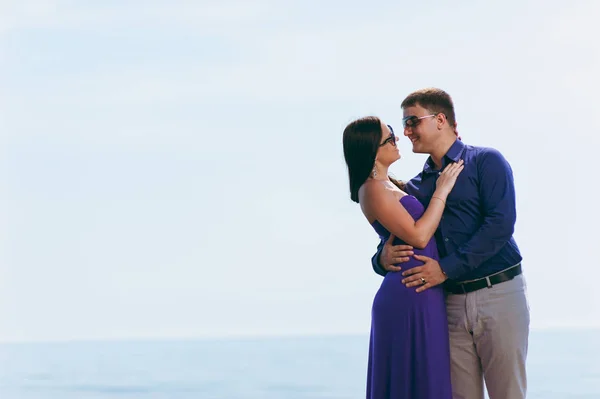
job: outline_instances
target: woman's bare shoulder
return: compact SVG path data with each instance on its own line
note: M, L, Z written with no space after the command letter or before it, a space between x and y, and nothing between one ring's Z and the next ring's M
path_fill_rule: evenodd
M405 193L398 189L394 184L390 182L372 179L368 179L359 189L359 203L368 202L376 202L384 199L393 197L398 199L405 195Z

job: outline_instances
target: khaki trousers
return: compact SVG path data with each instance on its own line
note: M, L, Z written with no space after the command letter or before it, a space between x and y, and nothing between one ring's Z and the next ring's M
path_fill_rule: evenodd
M484 380L490 399L525 399L527 386L526 365L530 319L525 280L522 274L513 279L488 288L461 295L448 294L446 298L451 354L451 368L453 399L484 399Z

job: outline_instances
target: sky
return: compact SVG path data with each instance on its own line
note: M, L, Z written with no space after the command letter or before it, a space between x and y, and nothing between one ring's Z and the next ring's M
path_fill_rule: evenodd
M393 126L400 126L402 98L415 89L433 86L447 90L454 98L459 131L465 143L498 148L511 163L515 177L518 219L515 236L522 252L533 328L600 328L600 262L597 255L600 193L595 171L600 137L597 106L600 87L599 2L591 1L414 2L270 1L88 1L0 0L0 314L0 341L178 338L292 334L366 334L369 329L371 304L382 278L371 270L370 260L379 240L356 204L350 201L341 141L343 127L355 118L375 114ZM403 156L391 169L397 178L408 179L420 172L426 157L411 152L407 138L398 143Z

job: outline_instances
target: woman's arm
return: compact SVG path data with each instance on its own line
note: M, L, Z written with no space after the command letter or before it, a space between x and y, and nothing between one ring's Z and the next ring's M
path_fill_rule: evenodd
M363 200L370 214L390 232L401 239L405 242L417 248L424 248L431 239L437 228L441 219L445 205L445 201L448 193L437 189L430 204L421 218L416 222L393 193L386 189L382 183L374 182L365 188L365 196Z
M416 222L393 193L388 190L381 181L372 181L365 185L363 194L364 198L360 200L366 208L365 210L383 225L387 230L407 243L417 248L424 248L433 236L442 217L448 195L454 186L457 177L463 168L463 162L459 162L447 166L441 174L436 184L436 188L429 205L421 218Z

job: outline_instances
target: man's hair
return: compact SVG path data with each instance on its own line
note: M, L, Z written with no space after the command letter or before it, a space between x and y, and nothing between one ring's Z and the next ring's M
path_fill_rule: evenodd
M420 106L436 114L443 113L448 121L449 125L454 129L456 125L456 121L453 102L451 96L443 90L436 88L424 88L411 93L405 98L401 104L401 108L405 108L415 106Z

